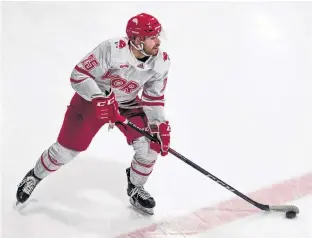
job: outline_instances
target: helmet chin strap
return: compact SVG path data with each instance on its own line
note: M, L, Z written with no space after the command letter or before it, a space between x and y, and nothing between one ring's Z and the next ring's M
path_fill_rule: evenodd
M152 56L148 54L144 51L143 45L144 47L144 42L143 44L142 40L140 46L136 46L131 40L130 43L136 50L137 50L141 53L146 56Z

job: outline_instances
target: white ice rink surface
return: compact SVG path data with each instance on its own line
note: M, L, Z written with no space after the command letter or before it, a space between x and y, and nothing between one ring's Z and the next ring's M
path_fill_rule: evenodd
M42 238L165 237L264 238L311 238L312 200L312 2L279 2L239 3L231 2L165 3L95 2L91 3L61 2L1 2L1 238ZM13 207L17 185L43 152L56 140L67 105L73 93L69 80L70 73L76 63L103 40L125 35L125 24L131 16L141 12L147 12L157 17L163 23L167 37L163 44L172 62L166 94L166 104L167 116L172 126L172 148L239 190L264 203L297 205L301 211L295 220L286 220L283 214L260 212L230 192L171 155L158 160L146 188L155 197L157 205L154 217L142 216L130 208L126 192L126 182L125 169L129 166L133 153L118 129L108 132L106 125L94 139L90 147L76 159L40 183L27 206L19 212Z
M280 215L275 214L273 215L269 214L265 215L261 214L255 215L242 219L233 222L229 224L224 225L207 232L201 234L196 236L200 238L208 237L221 238L227 237L236 238L244 238L250 237L254 238L273 237L305 237L309 238L312 237L311 220L312 204L311 206L312 195L299 199L292 202L302 208L302 213L294 220L288 220Z

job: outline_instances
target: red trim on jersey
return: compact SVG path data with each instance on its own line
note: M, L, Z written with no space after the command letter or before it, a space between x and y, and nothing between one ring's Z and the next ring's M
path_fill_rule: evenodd
M95 79L95 77L94 77L87 71L81 68L76 65L75 67L75 71L76 70L81 73L86 75L93 79Z
M140 103L144 106L164 106L164 103L160 102L149 102L143 101Z
M144 91L142 94L142 97L144 97L151 100L163 100L164 99L164 95L160 96L153 96L147 95Z
M78 80L71 78L70 77L70 82L75 83L80 83L87 79L88 78L85 78Z

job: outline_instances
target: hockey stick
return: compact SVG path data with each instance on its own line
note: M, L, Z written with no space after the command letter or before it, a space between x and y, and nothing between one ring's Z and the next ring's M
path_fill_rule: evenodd
M290 213L295 213L294 216L299 213L299 209L297 206L291 205L270 205L262 204L250 198L237 190L223 181L199 166L182 155L171 148L169 148L168 152L175 156L184 162L203 174L216 182L227 189L243 199L258 208L265 211L272 211ZM158 139L154 137L143 129L138 127L133 123L127 120L122 124L125 124L132 128L146 137L151 140L160 143Z

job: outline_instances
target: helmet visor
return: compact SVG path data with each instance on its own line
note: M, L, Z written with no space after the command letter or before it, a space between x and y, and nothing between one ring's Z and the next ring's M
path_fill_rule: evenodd
M164 30L162 26L160 32L156 34L151 36L147 36L144 38L149 39L151 39L152 40L156 38L157 38L161 41L166 40L166 35Z

